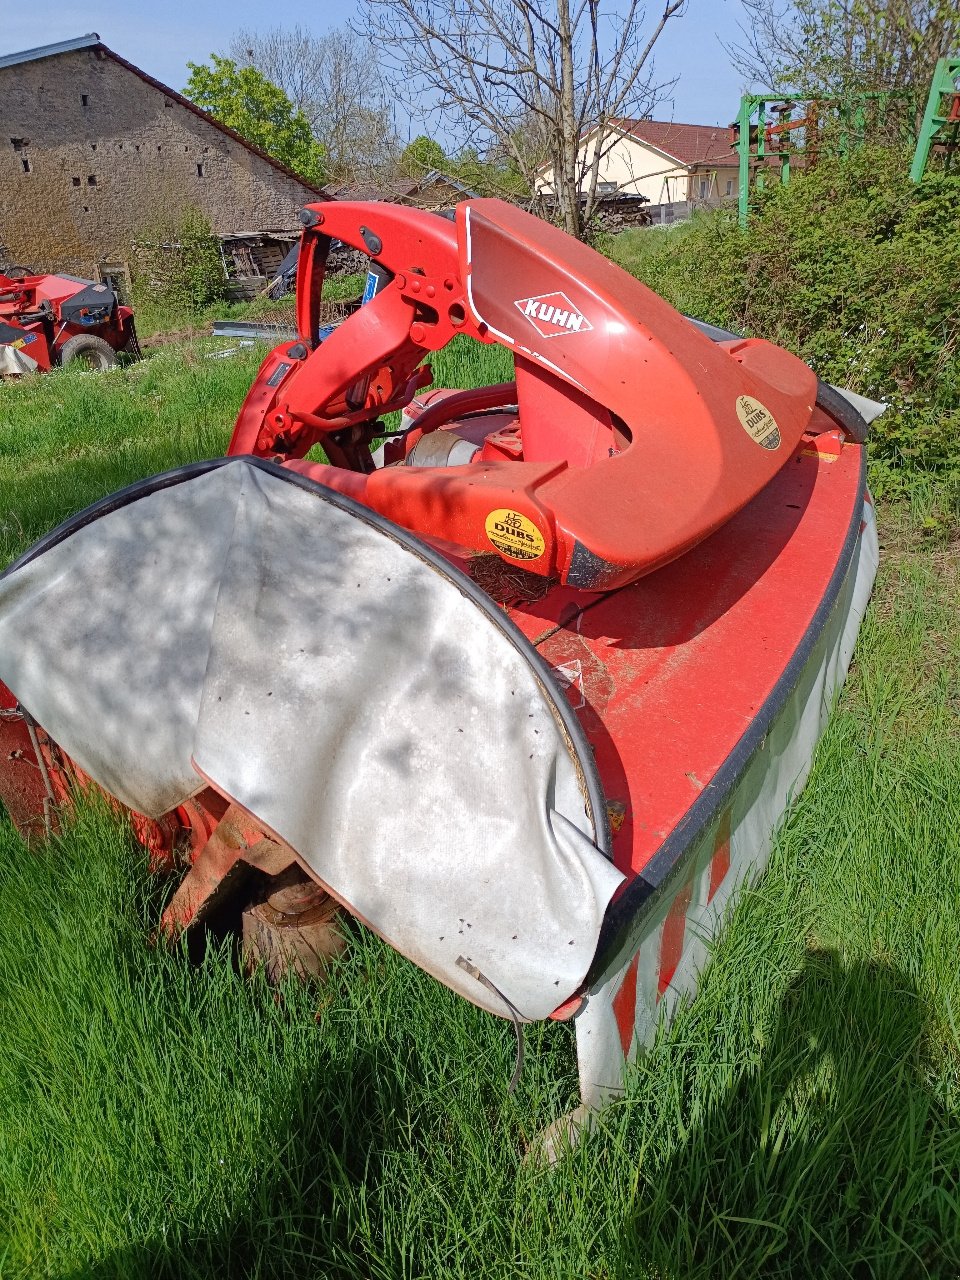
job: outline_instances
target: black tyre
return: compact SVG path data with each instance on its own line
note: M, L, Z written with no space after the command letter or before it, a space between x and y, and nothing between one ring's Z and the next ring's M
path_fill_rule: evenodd
M118 357L116 351L102 338L92 334L78 334L68 340L59 351L59 363L63 368L70 364L77 364L90 370L103 371L117 367Z

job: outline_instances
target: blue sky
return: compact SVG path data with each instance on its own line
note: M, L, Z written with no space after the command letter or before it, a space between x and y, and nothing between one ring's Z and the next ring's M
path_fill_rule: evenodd
M149 4L136 0L38 0L32 5L5 6L1 53L16 51L97 31L105 44L162 81L180 90L186 79L186 61L202 61L226 45L232 33L243 26L255 29L298 22L320 33L347 20L354 14L354 0L324 0L301 7L287 5L273 9L261 0L172 0L165 4ZM669 98L658 106L656 118L708 124L727 124L735 117L742 87L740 77L730 66L720 41L735 39L742 14L740 0L690 0L686 15L668 27L657 46L656 70L660 79L680 78ZM660 8L656 0L649 0L648 11L651 15Z

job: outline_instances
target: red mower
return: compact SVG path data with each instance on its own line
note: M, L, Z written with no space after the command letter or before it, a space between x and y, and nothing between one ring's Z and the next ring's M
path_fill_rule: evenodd
M13 270L12 274L0 274L0 377L18 376L39 370L45 372L56 366L80 363L92 369L103 370L115 367L121 352L136 358L140 355L131 308L120 304L114 290L108 285L61 275L31 275Z
M788 351L691 322L609 261L537 219L493 199L460 204L454 219L386 204L329 203L306 208L297 282L298 337L268 355L239 415L228 456L145 480L98 503L48 534L0 577L0 675L9 690L0 719L3 799L22 830L43 835L78 786L96 784L127 809L156 863L183 875L164 922L170 934L201 925L229 897L253 894L245 928L262 954L322 952L333 900L463 997L515 1023L544 1018L575 1020L583 1102L593 1108L619 1089L624 1065L695 985L712 940L744 884L762 869L787 806L804 782L850 657L877 565L876 527L865 483L865 420L881 407L829 388ZM511 351L515 378L494 387L433 391L427 357L458 336ZM320 328L325 255L336 239L372 258L371 298L332 333Z

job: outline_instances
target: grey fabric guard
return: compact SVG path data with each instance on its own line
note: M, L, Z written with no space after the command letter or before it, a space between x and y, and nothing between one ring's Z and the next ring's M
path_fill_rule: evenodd
M88 773L131 808L156 816L205 785L192 765L294 847L327 886L399 950L461 994L502 1017L503 1004L455 963L464 955L528 1018L544 1017L576 990L592 959L604 910L622 877L595 846L571 747L532 666L475 602L413 549L315 493L239 460L100 517L0 581L0 675L40 723Z

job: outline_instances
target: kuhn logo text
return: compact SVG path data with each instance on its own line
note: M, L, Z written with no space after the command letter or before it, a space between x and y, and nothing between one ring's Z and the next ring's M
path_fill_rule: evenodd
M550 338L589 331L594 327L564 293L558 291L553 293L516 300L515 305L543 337Z

